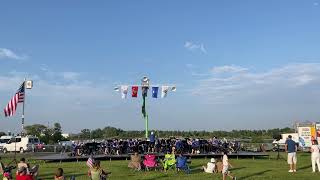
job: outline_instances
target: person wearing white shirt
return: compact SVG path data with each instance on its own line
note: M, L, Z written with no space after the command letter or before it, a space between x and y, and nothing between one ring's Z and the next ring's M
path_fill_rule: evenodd
M216 168L216 166L215 162L216 162L214 158L211 158L210 162L208 162L206 168L204 165L203 168L204 172L209 173L214 173Z
M236 177L235 177L231 175L229 169L229 165L232 169L233 166L229 163L227 153L229 152L223 152L223 160L222 158L223 163L223 167L222 172L223 176L223 180L226 180L226 176L229 176L231 179L236 180Z
M315 164L317 164L319 173L320 171L320 160L319 149L320 151L319 146L317 140L313 140L313 145L312 145L310 150L311 152L311 156L312 168L312 172L315 172L316 170Z

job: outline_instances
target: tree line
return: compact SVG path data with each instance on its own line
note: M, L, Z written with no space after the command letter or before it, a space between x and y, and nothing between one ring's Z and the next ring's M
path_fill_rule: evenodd
M101 139L120 138L124 139L129 138L145 138L145 131L129 130L124 130L119 128L107 126L108 127L93 129L94 130L87 129L83 129L78 133L69 135L71 136L67 139L62 136L62 126L58 123L54 123L53 127L49 127L41 124L35 124L27 126L25 128L27 134L37 136L43 142L47 144L57 143L57 142L65 140L73 140L96 139ZM281 134L286 133L290 133L294 132L294 129L287 127L285 128L278 128L262 130L243 130L221 131L220 130L214 131L196 131L198 130L190 131L168 130L149 130L154 132L158 138L180 137L191 138L213 138L211 137L226 138L248 139L254 142L263 142L264 139L274 139ZM0 131L0 135L4 135L6 134Z
M67 140L62 135L62 128L60 124L61 123L54 123L52 128L41 124L37 124L26 126L25 129L27 135L32 135L37 137L41 140L40 141L46 144L52 144L56 143L60 141Z
M287 128L279 128L263 130L243 130L221 131L179 131L177 130L173 131L165 130L167 131L161 130L149 130L155 132L156 136L160 138L178 137L201 138L210 138L214 137L223 138L230 138L251 139L258 142L262 139L273 139L281 134L286 133L290 133L294 132L294 129L286 127ZM100 128L94 130L86 129L81 130L81 132L77 134L74 134L70 137L73 139L96 139L119 138L145 138L145 131L141 131L125 130L118 128L108 126L102 129Z

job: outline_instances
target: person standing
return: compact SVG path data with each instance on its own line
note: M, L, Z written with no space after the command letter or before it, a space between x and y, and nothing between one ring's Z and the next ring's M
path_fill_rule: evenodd
M154 132L152 131L150 135L150 139L149 137L150 141L150 146L148 150L150 152L154 152L155 143L156 139Z
M295 141L292 140L292 136L290 135L289 134L288 138L285 143L285 149L288 154L288 158L287 161L290 167L290 170L287 172L296 172L296 168L297 158L296 153L297 149L297 145Z
M223 180L226 180L226 177L229 176L232 180L236 180L237 178L234 176L232 176L229 170L229 167L233 168L233 167L229 162L227 154L228 152L226 151L224 152L223 153L223 159L222 157L223 168L222 170Z
M317 140L313 140L313 146L312 144L310 151L311 151L311 155L312 169L313 174L316 170L315 164L317 164L318 170L320 173L320 160L319 149L320 151Z

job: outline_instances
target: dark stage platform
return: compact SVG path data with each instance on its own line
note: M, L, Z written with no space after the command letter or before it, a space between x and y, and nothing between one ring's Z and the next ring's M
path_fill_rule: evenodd
M54 154L36 157L33 159L39 160L43 160L47 162L68 161L85 161L90 157L88 156L70 156L66 153L61 153L59 154ZM228 154L228 157L233 158L253 158L253 159L257 157L268 157L270 156L266 153L258 152L240 152L236 153ZM95 159L104 160L122 160L129 159L131 155L127 154L123 154L125 155L95 155L94 157ZM183 154L186 156L192 158L206 158L217 157L221 157L222 155L221 153L213 154L209 153L211 154ZM165 155L163 154L158 154L156 153L157 156L163 157Z

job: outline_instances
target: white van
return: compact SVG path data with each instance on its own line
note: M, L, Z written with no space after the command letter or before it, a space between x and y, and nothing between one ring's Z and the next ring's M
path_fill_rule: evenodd
M14 137L12 136L1 136L0 139L0 151L4 150L3 149L3 146L6 144L8 144L6 143Z
M26 151L32 151L40 142L38 138L33 136L26 136L24 137L18 136L11 138L11 140L6 143L7 144L3 145L3 151L4 153L9 152L18 152L22 153Z

